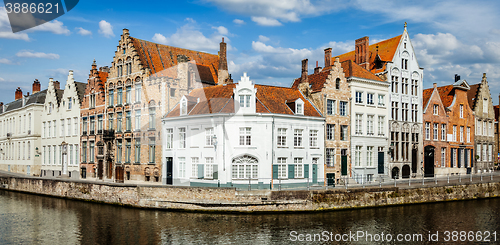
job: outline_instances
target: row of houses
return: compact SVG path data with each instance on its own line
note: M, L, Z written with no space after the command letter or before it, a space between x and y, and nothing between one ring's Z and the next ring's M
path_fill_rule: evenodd
M60 82L50 79L46 90L41 90L41 83L35 79L31 95L16 89L16 101L0 106L0 169L39 176L124 182L140 182L189 186L242 186L250 184L269 189L278 183L285 186L325 185L342 184L350 179L359 183L396 178L416 178L424 175L465 173L493 169L493 153L498 151L497 120L485 76L480 84L472 85L458 78L452 85L423 90L423 69L419 65L405 25L403 35L370 45L368 36L355 40L355 51L333 57L331 48L325 49L324 67L316 66L310 75L308 61L303 59L301 75L288 88L254 84L246 73L235 84L227 68L226 43L222 41L217 55L158 44L132 37L127 29L123 30L110 67L98 67L93 61L87 82L76 82L70 70L64 89L60 87Z

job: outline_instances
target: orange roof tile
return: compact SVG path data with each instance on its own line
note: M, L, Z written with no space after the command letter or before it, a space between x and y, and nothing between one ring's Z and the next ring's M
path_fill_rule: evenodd
M330 73L330 70L325 70L318 73L314 73L310 75L308 75L308 81L311 87L312 91L312 92L316 92L321 91L324 86L325 83L327 78ZM299 79L295 79L294 83L293 83L291 88L297 88L301 81L301 78L297 78Z
M107 79L107 78L109 74L108 72L104 72L98 71L98 75L100 79L103 83L104 84L106 83Z
M434 90L434 88L430 88L428 89L424 89L423 92L423 104L424 110L427 105L427 104L431 97Z
M179 56L183 55L188 57L190 61L194 61L200 66L196 67L203 70L198 72L200 72L200 76L207 81L218 81L217 76L219 61L219 56L202 52L185 49L154 43L136 38L130 37L139 57L145 67L150 69L152 74L155 74L175 77L176 73L175 69L167 69L177 65ZM207 75L211 75L210 79Z
M476 105L475 101L476 101L479 90L481 83L478 84L470 85L470 90L468 91L467 92L469 107L470 105L471 110L474 110Z
M437 87L440 97L444 107L448 107L452 104L454 97L454 86L452 85L446 85L448 86Z
M319 113L309 101L303 97L299 90L291 88L280 87L265 85L254 85L257 90L256 113L264 113L283 114L294 115L293 111L288 107L286 103L292 102L299 98L301 98L304 102L304 115L307 116L322 117ZM190 110L189 115L213 114L218 113L234 113L234 107L233 90L236 86L236 84L230 84L226 85L219 85L196 89L188 95L192 97L200 98L200 102ZM167 117L175 117L180 115L180 109L178 104L172 111L168 113Z
M381 72L385 71L385 63L392 61L393 58L399 44L402 35L394 37L374 44L369 45L368 49L369 53L370 71L375 74ZM355 50L335 57L339 57L340 62L348 60L355 61ZM383 68L376 69L375 65L375 61L377 53L383 63ZM378 45L378 51L376 50Z
M341 64L346 78L353 77L361 78L378 81L384 81L377 76L355 63L355 62L351 60L347 60L341 63Z

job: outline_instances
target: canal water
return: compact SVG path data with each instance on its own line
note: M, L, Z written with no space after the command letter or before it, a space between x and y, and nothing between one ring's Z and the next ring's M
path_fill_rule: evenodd
M0 190L0 244L239 244L300 244L316 239L316 244L439 244L446 242L450 244L500 244L500 199L492 199L367 209L321 213L256 215L184 213L126 208L109 205L52 198ZM440 242L431 242L432 238L436 239Z

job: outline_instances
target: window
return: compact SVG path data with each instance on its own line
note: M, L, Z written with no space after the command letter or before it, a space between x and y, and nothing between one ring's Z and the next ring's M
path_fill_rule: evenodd
M295 166L294 171L294 178L304 178L304 173L303 162L303 158L294 158L294 162Z
M374 131L373 127L374 121L374 116L372 115L367 115L367 135L374 135Z
M367 104L370 105L374 105L374 101L373 100L374 94L370 93L367 93Z
M471 137L470 132L470 127L467 127L467 143L468 143L472 142L470 140L470 135Z
M185 178L186 176L186 164L185 157L180 157L178 158L179 164L179 177L181 178Z
M67 135L70 136L71 134L71 118L67 118Z
M155 116L156 112L154 107L150 107L149 110L149 129L155 129Z
M93 115L90 119L90 130L91 134L94 134L95 128L95 118Z
M335 102L337 101L333 100L327 99L327 114L330 115L334 115L335 113L335 107L336 109Z
M441 139L442 141L446 141L446 124L441 124Z
M487 132L486 121L483 121L483 128L482 135L486 136L488 133ZM54 123L55 125L55 122Z
M404 59L403 57L402 62L402 69L407 70L408 68L408 59Z
M430 140L430 122L426 122L425 125L425 138L426 140Z
M460 126L460 142L464 142L464 127L462 126Z
M378 97L378 106L385 107L385 95L379 94Z
M492 161L493 150L492 152L493 147L492 145L488 145L488 155L487 153L488 157L488 161Z
M487 159L487 145L483 145L482 148L483 152L483 156L482 157L483 161L487 161L488 157Z
M240 108L241 107L245 107L249 108L250 106L250 101L251 95L239 95Z
M170 91L170 97L175 97L176 88L175 90L175 88L171 88Z
M464 107L461 103L460 108L460 118L463 118L464 116L464 110L463 112Z
M140 139L136 139L135 142L135 163L140 163L141 144Z
M278 178L281 179L286 179L287 177L287 166L286 161L287 163L287 158L281 157L280 156L277 160L278 164Z
M47 165L47 157L46 146L43 146L43 164L46 165Z
M437 104L434 104L433 107L433 115L438 115L439 113L438 107L439 108Z
M168 149L172 149L173 147L173 129L171 128L167 128L166 131L166 148Z
M72 135L78 135L79 125L78 126L79 121L77 117L75 117L73 118L74 128L73 126L74 134Z
M84 135L87 134L88 125L87 124L87 118L83 118L82 120L83 122L82 126L82 130ZM50 121L49 123L49 135L50 133Z
M347 102L341 101L340 102L340 110L339 108L340 112L341 117L342 116L346 116L347 114Z
M180 103L180 108L181 110L180 115L186 115L187 113L187 100L184 98L183 98Z
M244 156L234 159L232 165L232 178L235 179L257 179L258 177L258 162L255 158L245 155Z
M303 111L303 104L298 102L296 104L296 114L301 114L302 116L304 112Z
M47 135L46 132L47 134L46 127L46 122L43 122L43 136L44 138L48 136Z
M361 156L362 146L356 146L355 149L355 166L357 167L361 166Z
M358 103L363 103L362 98L362 94L364 93L356 91L355 94L355 102Z
M335 149L333 148L326 148L326 163L328 167L334 167L335 159Z
M116 159L117 157L117 163L121 163L122 161L122 142L121 140L117 140L117 154Z
M180 128L179 129L179 148L186 148L186 128L184 127Z
M101 132L102 132L103 128L103 117L102 115L98 115L98 131Z
M122 112L118 112L117 115L117 132L122 132Z
M131 118L131 111L127 111L126 114L126 131L131 131L132 127Z
M130 163L131 161L131 140L126 140L126 157L125 159L126 163Z
M123 94L122 90L123 90L122 88L118 88L117 91L117 103L118 105L122 105L123 103Z
M113 118L113 114L108 114L108 128L109 130L113 130L114 128L113 123L114 125Z
M489 136L494 136L493 127L493 126L492 122L487 123L489 124Z
M476 131L476 135L481 135L481 121L477 120L476 124L477 126ZM49 122L49 126L50 128L50 124Z
M341 141L347 141L348 133L348 126L346 125L341 125L340 138Z
M396 76L392 76L391 79L391 92L394 93L398 93L398 77Z
M113 106L114 104L114 92L111 88L108 93L108 106Z
M249 127L242 127L240 128L239 129L240 132L239 137L239 141L240 145L251 145L251 128Z
M61 132L60 136L63 137L64 137L66 132L65 129L65 120L63 119L60 120L61 128Z
M213 146L214 144L214 136L215 138L214 132L214 128L206 128L205 131L206 141L205 141L207 146Z
M135 130L138 131L140 130L141 124L141 112L140 110L136 110L135 119Z
M482 153L481 148L482 145L481 144L477 144L477 149L476 153L478 157L478 161L481 161L481 157Z
M197 178L198 176L198 170L199 158L197 157L192 157L191 160L191 165L192 171L191 176Z
M455 125L453 125L453 141L456 142L457 140L457 126Z
M445 167L446 159L446 148L441 148L441 167Z
M488 99L486 98L484 98L483 105L483 113L486 114L488 113L488 108L489 104L488 103Z
M27 155L28 153L27 157L28 161L31 157L30 158L31 154L31 148L30 141L28 141L27 144L27 151L28 151Z
M285 128L278 128L278 134L277 145L280 147L286 147L287 143L286 144L286 139L287 129Z
M438 140L438 128L439 124L438 123L434 123L433 126L433 140Z
M94 158L95 154L94 155L95 151L95 145L94 141L90 141L90 148L89 146L90 153L90 157L89 162L92 163L94 162L95 156Z
M327 140L333 140L335 139L334 134L335 136L335 125L333 124L327 124L326 131Z
M385 134L384 125L385 121L385 117L383 116L378 116L378 134L379 136L383 136Z
M126 89L126 104L130 104L131 102L131 86L127 86Z
M373 153L374 147L372 146L368 146L367 149L367 166L369 167L373 167L374 161L373 157L374 155L374 151Z
M139 102L141 101L141 97L142 89L141 84L137 84L135 87L135 102Z
M294 132L294 146L297 147L302 147L302 142L303 130L301 129L295 129Z
M340 78L337 78L336 80L336 84L335 85L336 89L340 89Z
M149 163L155 163L155 142L154 138L150 138L149 141Z
M355 134L357 135L361 135L362 133L362 114L356 114L355 121Z
M206 164L205 165L205 178L209 179L213 179L213 168L214 158L212 157L206 157L205 160Z
M310 147L313 148L317 148L318 146L318 130L310 130Z
M57 129L56 125L57 127L56 122L56 120L53 120L53 124L54 128L53 133L53 137L56 137L57 136L57 132L56 127Z

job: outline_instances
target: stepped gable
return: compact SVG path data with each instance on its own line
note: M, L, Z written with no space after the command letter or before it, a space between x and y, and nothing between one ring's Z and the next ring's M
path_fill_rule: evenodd
M480 87L481 83L478 84L470 85L470 89L471 90L467 91L468 101L470 107L474 112L476 104L475 102L477 97L480 90Z
M155 43L131 37L130 37L140 59L144 67L150 69L152 76L166 76L175 78L177 77L177 73L176 69L169 69L183 62L190 61L195 61L199 69L200 76L200 80L210 82L218 81L218 76L219 56L212 54L174 47Z

